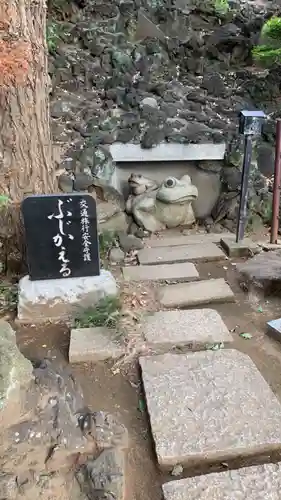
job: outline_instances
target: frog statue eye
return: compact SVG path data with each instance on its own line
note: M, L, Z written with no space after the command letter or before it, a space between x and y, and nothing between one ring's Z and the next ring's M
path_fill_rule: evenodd
M165 187L170 188L174 187L176 183L175 179L172 177L170 177L166 179L164 183Z

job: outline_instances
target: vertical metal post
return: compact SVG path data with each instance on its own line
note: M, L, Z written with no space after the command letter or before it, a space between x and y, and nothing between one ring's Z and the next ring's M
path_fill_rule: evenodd
M275 156L274 179L273 191L272 210L272 217L271 228L270 243L277 243L278 241L279 218L280 196L281 171L281 120L277 120L276 129L276 135Z
M248 193L249 177L251 161L252 153L252 140L251 136L247 135L245 136L244 155L242 173L240 199L238 220L236 234L236 242L243 240L244 236L247 217L247 207Z

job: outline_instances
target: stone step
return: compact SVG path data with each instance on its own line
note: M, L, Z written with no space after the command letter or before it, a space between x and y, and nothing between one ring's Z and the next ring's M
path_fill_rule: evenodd
M187 262L184 263L168 264L159 265L141 266L133 266L123 267L122 270L123 276L125 281L178 281L185 282L194 281L199 279L199 274L194 264Z
M198 245L210 243L220 243L222 238L231 238L231 233L217 234L219 233L208 233L204 234L180 235L179 236L163 237L145 240L145 246L149 248L164 247L170 247L188 245Z
M140 363L149 416L159 464L162 468L172 467L178 464L185 466L209 464L213 462L223 462L240 457L251 457L276 450L281 450L281 405L252 361L246 354L232 350L207 351L185 354L166 354L158 356L140 357ZM216 497L209 495L208 500Z
M71 332L69 354L69 362L71 363L104 361L108 359L117 359L124 354L124 350L114 338L114 331L104 327L91 327L89 328L82 328L72 329Z
M224 252L217 246L213 243L206 243L208 244L190 245L168 247L144 248L138 252L138 260L140 264L145 265L191 262L214 261L226 259Z
M153 348L184 346L188 345L191 348L202 347L206 347L206 344L210 344L224 342L232 342L233 338L218 312L211 309L198 309L196 310L188 310L160 311L148 316L144 318L142 325L142 331L147 342Z
M231 302L235 302L235 297L230 287L222 277L217 279L204 280L192 283L169 285L160 288L157 293L160 305L167 308L186 308L198 305L211 304L209 303Z
M238 498L250 500L263 500L267 499L276 500L280 499L281 483L281 463L269 464L241 468L241 469L209 474L166 483L163 486L164 500L210 500L214 499L219 500L238 500Z

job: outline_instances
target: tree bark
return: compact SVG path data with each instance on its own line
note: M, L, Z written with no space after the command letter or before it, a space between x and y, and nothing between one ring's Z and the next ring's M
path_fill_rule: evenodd
M46 27L46 0L1 0L0 17L1 21L0 30L0 195L7 194L12 202L20 202L26 195L40 193L50 193L55 191L55 174L52 162L52 155L49 116L49 80L47 68Z

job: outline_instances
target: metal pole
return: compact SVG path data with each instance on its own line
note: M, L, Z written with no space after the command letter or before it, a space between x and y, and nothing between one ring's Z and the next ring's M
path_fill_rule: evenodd
M249 177L251 161L252 153L252 140L251 136L245 136L244 156L242 173L239 212L236 234L236 242L243 240L244 236L245 229L247 217L247 207L248 193Z
M280 194L281 172L281 120L277 120L276 129L276 135L275 156L274 179L273 191L272 210L272 219L271 228L270 243L278 243L279 218Z

